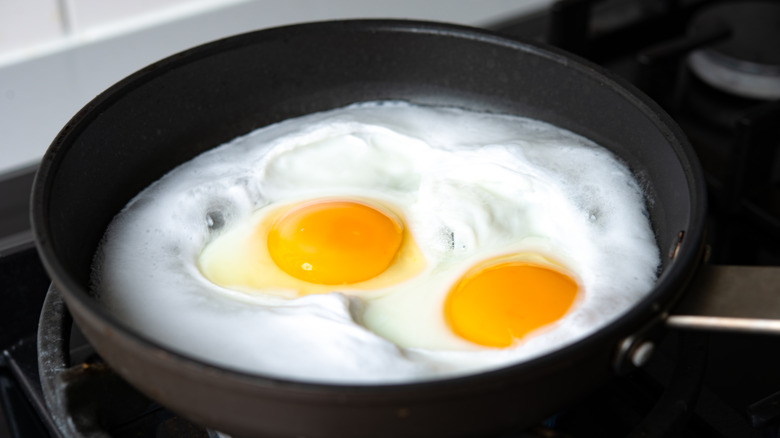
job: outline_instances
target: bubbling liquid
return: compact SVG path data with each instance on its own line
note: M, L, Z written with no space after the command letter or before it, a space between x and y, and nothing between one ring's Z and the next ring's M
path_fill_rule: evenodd
M582 339L620 316L653 288L660 258L640 188L628 168L606 149L567 130L526 118L396 102L373 102L290 119L255 131L185 162L134 198L111 223L94 261L93 288L102 305L127 325L167 348L214 365L274 377L321 383L382 384L437 379L491 370L537 357Z

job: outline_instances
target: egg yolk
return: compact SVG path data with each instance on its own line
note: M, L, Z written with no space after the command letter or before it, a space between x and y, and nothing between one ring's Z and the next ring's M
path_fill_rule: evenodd
M267 237L267 246L269 254L278 267L293 277L312 283L332 285L356 283L370 279L384 272L393 262L403 241L403 224L390 213L359 202L340 200L331 200L303 204L289 211L274 222Z
M486 266L476 267L463 276L450 291L445 303L445 318L454 332L465 339L484 346L501 348L511 346L515 340L534 330L561 318L571 306L578 292L578 286L575 280L565 274L548 266L522 261L510 261Z

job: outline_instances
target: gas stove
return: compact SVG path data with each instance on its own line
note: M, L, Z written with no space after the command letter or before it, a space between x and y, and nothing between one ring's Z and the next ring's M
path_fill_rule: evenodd
M683 127L702 163L707 178L710 207L708 240L713 262L725 264L780 265L780 165L776 152L780 142L780 2L750 2L606 0L564 0L535 15L507 19L492 29L505 34L549 43L586 58L624 77L657 101ZM0 326L0 402L0 437L63 436L100 436L215 437L220 434L191 423L142 396L111 371L78 332L56 292L49 289L49 281L37 257L27 222L27 206L34 167L0 176L0 198L5 200L0 213ZM735 437L780 437L780 338L759 335L670 331L643 368L615 377L596 392L532 428L508 432L500 437L621 437L628 436ZM51 358L40 368L37 348L42 347ZM70 423L81 433L72 435Z

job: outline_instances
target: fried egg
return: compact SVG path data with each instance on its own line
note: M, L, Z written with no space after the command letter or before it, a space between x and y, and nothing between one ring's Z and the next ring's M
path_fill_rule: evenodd
M313 114L265 127L205 153L175 169L134 198L111 223L94 262L93 288L101 303L129 326L166 347L207 362L247 372L313 382L377 384L418 381L486 371L536 357L582 339L619 316L652 289L660 259L640 187L628 168L604 148L574 133L531 119L451 108L418 106L400 102L372 102Z
M359 290L368 291L380 289L415 275L425 267L424 259L400 216L384 205L358 198L331 199L326 198L303 202L268 206L257 211L246 222L233 227L226 233L208 245L200 255L199 265L206 278L218 285L250 293L272 294L290 298L313 293L329 293L337 286L343 291Z

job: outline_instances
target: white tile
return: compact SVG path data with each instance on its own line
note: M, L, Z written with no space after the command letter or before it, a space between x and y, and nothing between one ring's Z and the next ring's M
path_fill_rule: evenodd
M201 2L203 0L66 0L69 6L74 32L82 32L112 24L141 19L145 17L190 4Z
M58 39L64 35L62 19L56 0L0 0L0 54L22 50Z

